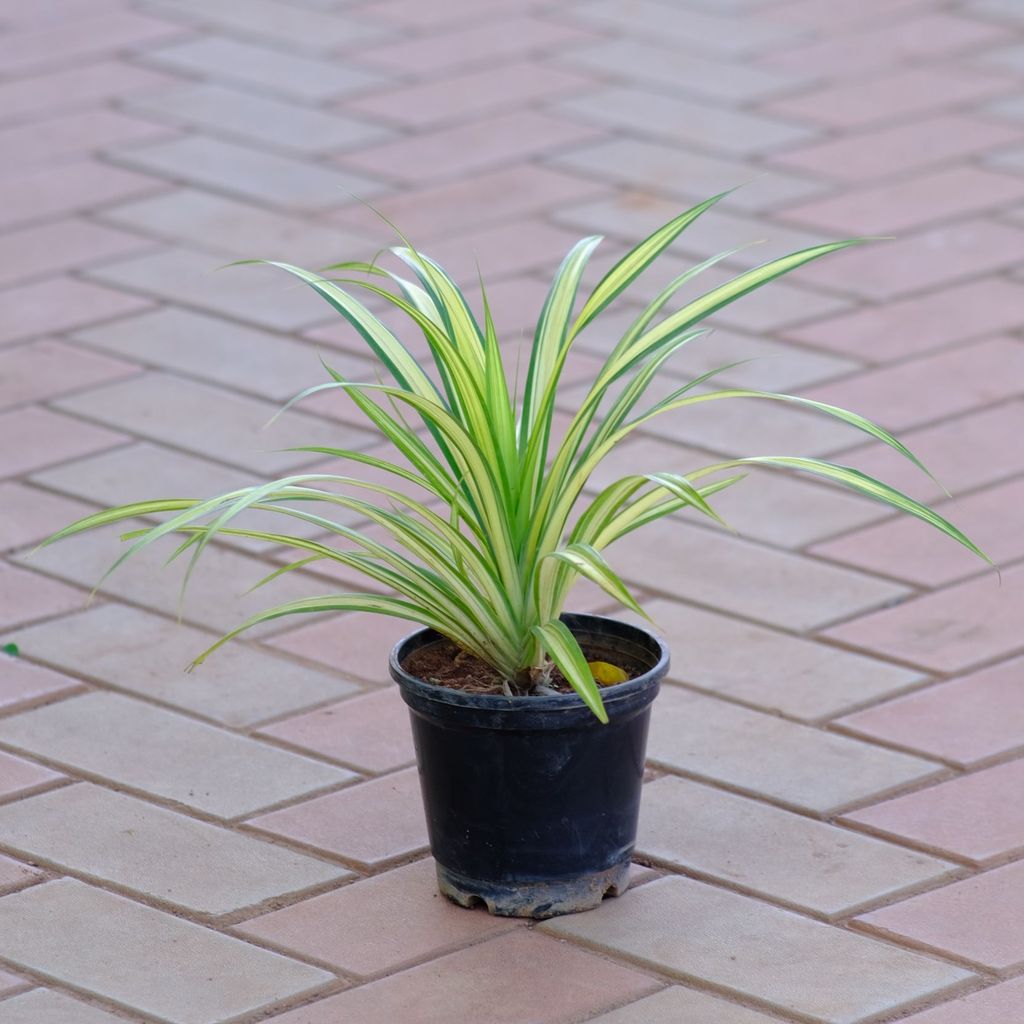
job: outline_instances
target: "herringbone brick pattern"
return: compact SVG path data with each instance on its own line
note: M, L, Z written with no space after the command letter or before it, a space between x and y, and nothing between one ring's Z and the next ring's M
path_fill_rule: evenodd
M7 0L0 9L0 640L22 651L0 663L0 1024L441 1024L799 1024L1015 1024L1024 1019L1024 567L1024 262L1024 7L1016 0L222 0ZM300 625L285 619L233 646L196 676L179 671L190 655L265 600L243 591L282 562L271 545L217 542L176 626L177 580L152 557L115 575L91 609L84 598L117 549L113 533L28 555L34 541L102 503L169 493L205 495L319 461L279 450L294 444L378 445L342 402L316 400L260 433L280 402L319 377L318 349L355 376L373 372L365 351L314 296L258 269L215 270L233 257L273 257L311 265L372 256L390 236L357 197L373 202L471 286L479 263L508 350L531 329L547 276L578 233L604 233L607 258L693 200L747 183L682 238L646 293L693 261L740 243L769 240L731 258L734 270L786 249L853 232L896 237L815 265L721 313L717 331L669 372L683 376L749 357L725 382L792 390L874 415L913 447L956 497L842 427L791 409L731 404L663 420L601 470L690 469L722 455L792 453L836 457L936 501L1002 563L1002 583L947 541L825 484L760 474L720 500L739 537L696 523L663 523L624 542L614 558L674 645L674 673L655 709L635 890L592 913L535 928L453 908L435 894L404 708L385 679L385 654L404 624L356 614ZM632 307L583 338L564 399L566 411ZM277 581L281 601L338 583L306 570ZM579 605L602 610L603 598L584 590Z

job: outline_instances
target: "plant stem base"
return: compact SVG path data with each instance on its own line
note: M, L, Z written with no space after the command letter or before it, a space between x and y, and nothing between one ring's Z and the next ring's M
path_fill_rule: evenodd
M589 910L599 906L605 897L619 895L627 889L630 864L627 860L606 870L547 881L497 882L467 878L436 863L439 892L458 905L469 908L484 905L491 915L543 919Z

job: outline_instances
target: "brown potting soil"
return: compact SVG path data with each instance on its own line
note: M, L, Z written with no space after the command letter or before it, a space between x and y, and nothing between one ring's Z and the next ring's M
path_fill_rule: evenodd
M502 674L473 655L461 650L451 641L444 639L418 648L404 660L403 667L407 672L427 682L470 693L500 695L504 692ZM587 661L603 661L621 668L631 680L646 671L648 667L620 651L607 649L584 641L581 645ZM550 689L566 694L574 692L559 669L553 668L547 685Z

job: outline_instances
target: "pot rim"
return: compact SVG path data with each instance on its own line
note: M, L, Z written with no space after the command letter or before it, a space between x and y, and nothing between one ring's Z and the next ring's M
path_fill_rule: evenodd
M592 714L577 693L542 696L508 696L489 694L474 694L428 682L406 671L400 663L412 650L444 637L430 627L421 627L402 638L391 650L388 663L391 677L405 692L417 695L421 700L488 712L564 712L585 710L588 715ZM641 692L657 686L668 671L671 652L662 640L645 628L610 617L587 613L564 612L560 617L574 632L593 633L613 641L617 637L637 646L645 647L655 660L652 666L635 678L601 689L602 702L607 707L634 700Z

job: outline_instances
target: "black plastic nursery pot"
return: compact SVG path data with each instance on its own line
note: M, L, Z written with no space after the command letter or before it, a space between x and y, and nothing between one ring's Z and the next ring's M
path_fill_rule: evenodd
M394 646L389 669L409 707L432 852L435 858L440 892L462 906L485 905L493 915L544 918L590 909L624 890L636 836L650 709L669 664L669 650L646 630L601 616L567 613L562 617L579 641L646 667L640 676L601 690L610 723L602 725L575 694L522 697L472 694L423 681L401 667L412 652L441 638L433 630L421 629Z

